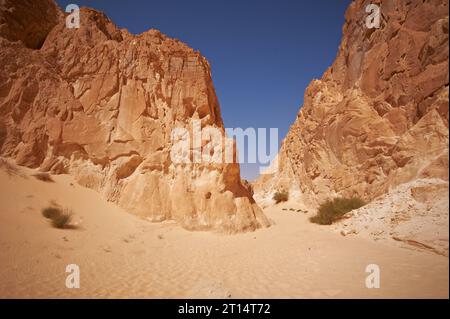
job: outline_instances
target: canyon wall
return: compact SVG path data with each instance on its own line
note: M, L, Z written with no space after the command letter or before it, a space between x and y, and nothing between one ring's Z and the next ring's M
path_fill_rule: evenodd
M187 229L214 230L225 232L236 232L253 230L270 224L253 199L250 189L241 182L239 164L210 162L188 163L173 161L170 153L175 141L172 134L174 129L186 129L190 132L196 124L202 129L213 128L225 137L219 104L215 93L207 60L198 52L177 40L169 38L156 30L150 30L139 35L132 35L124 29L117 28L104 14L88 8L80 9L80 28L66 28L66 15L51 1L18 1L6 0L0 4L0 63L2 70L0 77L0 155L15 159L18 164L57 174L72 174L80 184L98 191L108 200L117 203L128 211L153 221L175 220ZM212 145L206 138L196 150L224 148L224 144ZM190 143L190 151L196 147Z
M256 194L262 198L270 198L273 192L281 189L288 190L313 207L327 198L339 195L348 196L358 196L369 201L403 183L422 178L448 180L448 12L448 0L412 1L401 0L367 1L357 0L352 2L346 12L342 39L335 61L320 80L312 80L304 95L304 103L282 144L277 160L278 164L273 171L261 176L254 184ZM367 17L366 6L371 3L379 5L381 16L379 28L368 28L365 23Z

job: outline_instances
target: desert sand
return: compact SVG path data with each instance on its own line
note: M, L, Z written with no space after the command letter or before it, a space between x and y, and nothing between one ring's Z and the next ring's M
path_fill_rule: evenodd
M194 232L186 230L172 222L154 223L127 213L115 204L106 202L96 191L77 185L70 175L52 175L54 182L43 182L33 177L35 170L16 166L8 169L4 165L0 170L0 221L2 228L0 235L0 298L77 298L90 297L113 298L378 298L423 298L427 297L448 298L449 284L449 258L434 253L375 241L360 236L344 237L329 227L312 224L307 219L312 214L288 210L301 207L289 202L263 210L273 223L272 227L234 235L225 235L212 232ZM74 210L76 229L54 229L41 214L41 209L49 205L52 201ZM379 264L381 273L381 288L368 290L365 285L366 274L365 269L368 264ZM80 289L70 289L65 286L66 275L65 269L67 264L77 264L80 268Z

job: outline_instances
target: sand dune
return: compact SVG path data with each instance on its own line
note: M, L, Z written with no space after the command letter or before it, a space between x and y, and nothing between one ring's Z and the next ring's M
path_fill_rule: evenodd
M170 222L152 223L127 213L113 204L105 202L98 193L78 185L67 175L52 176L55 182L43 182L32 176L36 171L29 169L6 170L4 166L0 171L0 298L50 297L54 298L83 297L192 298L196 297L213 298L354 298L403 297L414 298L431 297L448 298L448 257L428 252L416 251L376 242L360 237L343 237L327 227L322 227L308 223L307 214L281 209L295 207L287 203L264 211L275 223L270 228L232 236L203 232L190 232ZM54 229L40 213L52 200L75 212L74 222L80 224L78 229ZM369 289L365 287L366 265L376 263L381 268L381 288ZM68 289L65 285L67 263L80 265L81 285L80 289Z

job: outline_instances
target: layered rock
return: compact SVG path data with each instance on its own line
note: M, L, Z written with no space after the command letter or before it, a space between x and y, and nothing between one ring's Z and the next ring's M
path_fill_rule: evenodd
M448 0L416 1L397 0L383 1L365 1L359 0L351 3L346 13L342 41L335 61L320 80L313 80L304 94L304 102L278 153L278 166L276 171L261 177L255 184L255 193L262 197L269 197L275 190L286 189L299 194L304 201L313 206L327 198L338 195L349 196L356 195L369 201L399 185L420 178L438 178L448 182ZM380 28L367 28L365 22L367 15L365 8L370 3L378 4L381 12Z
M66 28L64 14L50 1L40 2L38 12L31 1L16 6L16 1L3 1L0 11L0 61L3 71L0 75L0 154L15 159L18 164L56 173L69 173L76 177L79 183L99 191L109 200L117 203L129 211L154 221L173 219L188 229L211 229L228 232L246 231L270 225L260 208L256 205L248 188L241 183L238 163L181 163L172 160L170 153L174 142L172 133L175 128L193 129L197 122L201 128L214 128L225 136L219 105L210 75L210 66L204 57L178 40L170 39L154 29L136 36L118 28L103 14L91 9L81 8L80 28ZM24 21L40 32L39 36L27 30L19 31L14 21ZM205 149L211 142L206 139L201 144ZM43 28L35 28L41 22Z

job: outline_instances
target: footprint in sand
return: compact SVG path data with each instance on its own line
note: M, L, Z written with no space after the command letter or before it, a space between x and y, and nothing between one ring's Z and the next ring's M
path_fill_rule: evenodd
M104 251L108 253L111 253L112 251L112 249L108 246L104 246L102 247L103 251Z
M130 243L134 242L134 241L136 238L134 234L131 234L127 236L122 239L123 242L126 243Z

